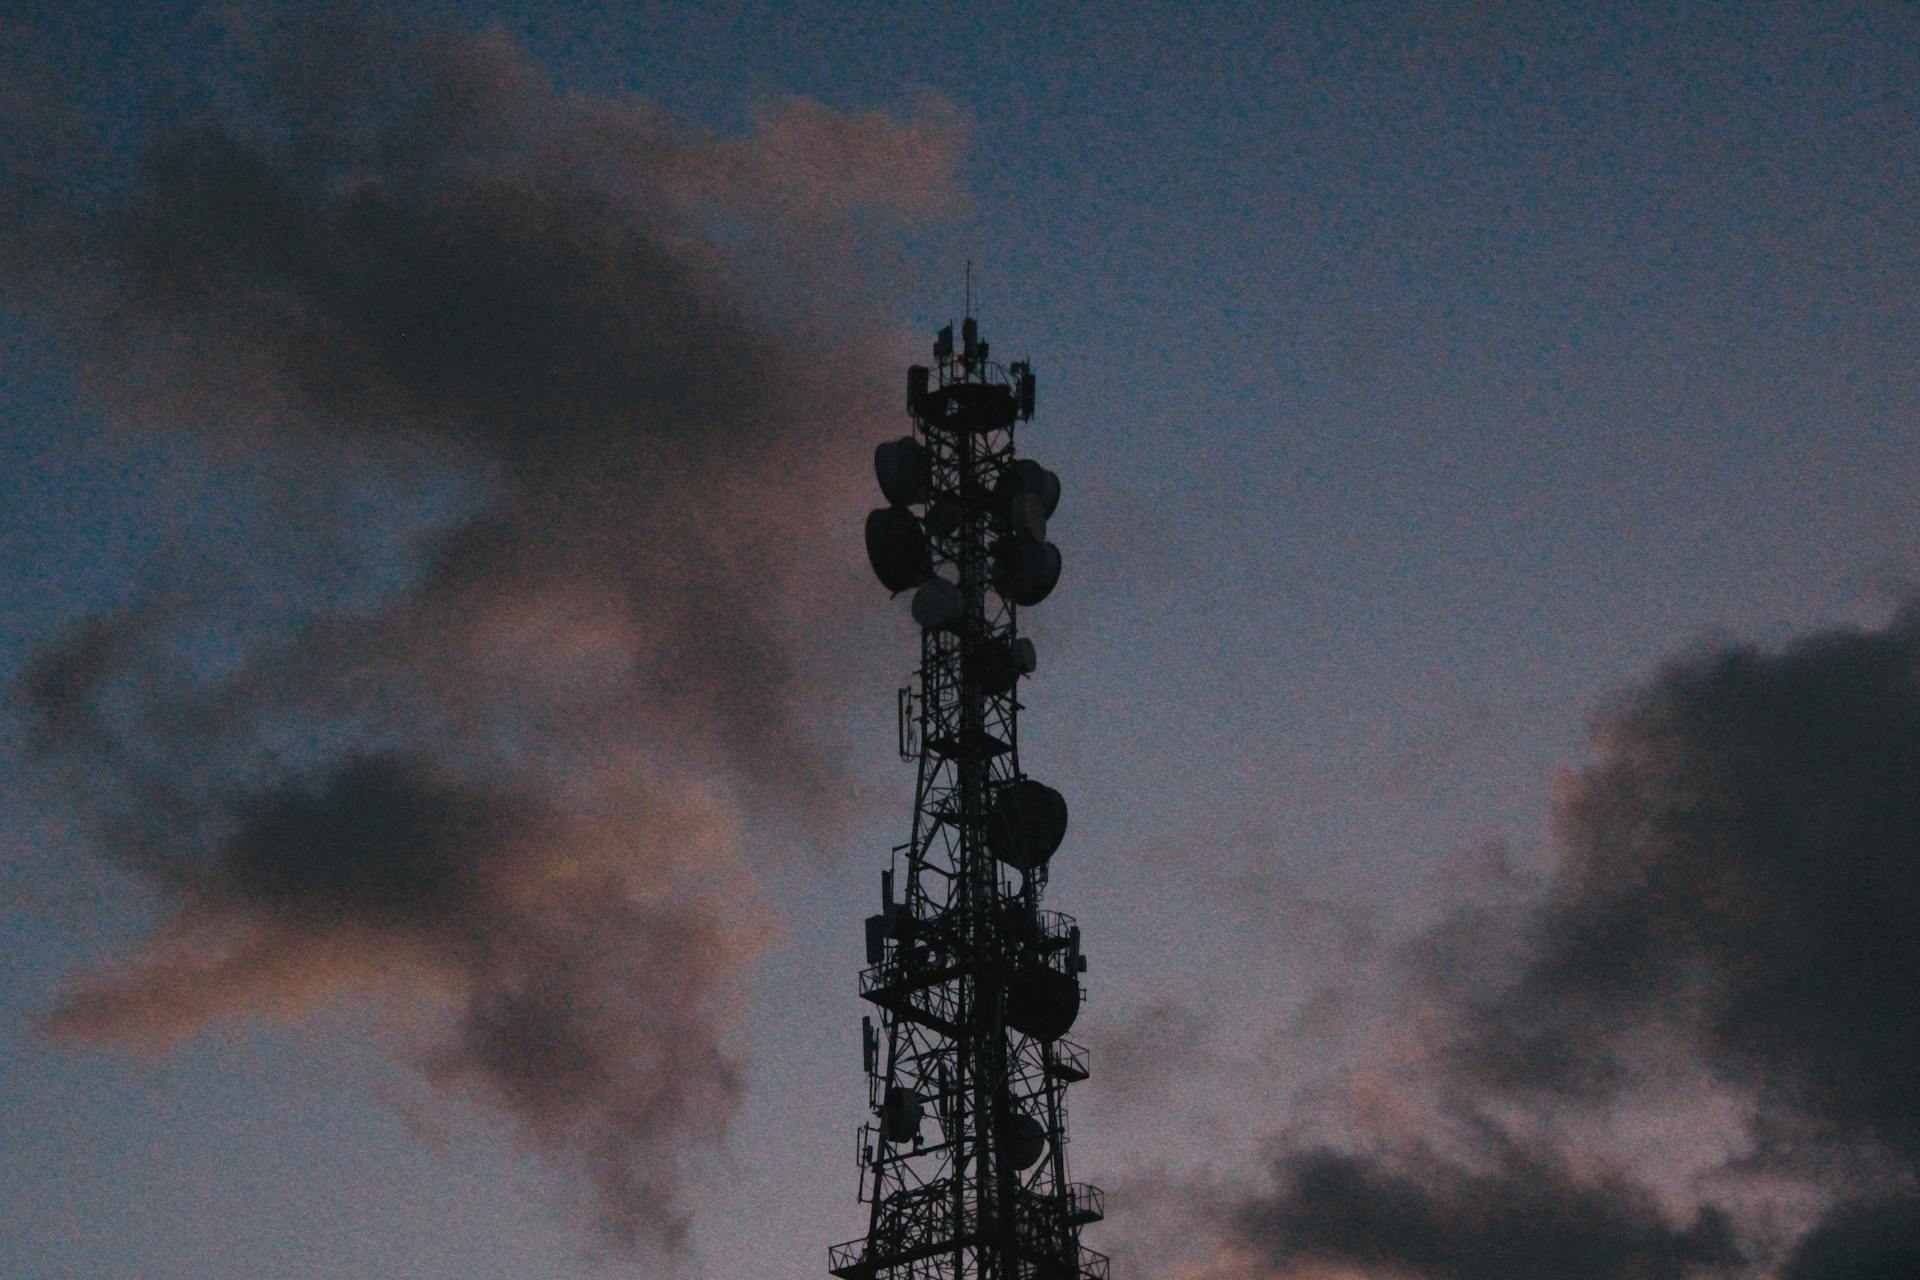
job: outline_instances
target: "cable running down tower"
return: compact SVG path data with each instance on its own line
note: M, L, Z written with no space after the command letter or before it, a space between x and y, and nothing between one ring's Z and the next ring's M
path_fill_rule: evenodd
M888 504L867 516L866 545L875 574L894 595L909 591L922 645L916 683L899 691L900 753L918 767L912 834L882 876L881 911L866 920L866 959L859 992L879 1010L862 1022L871 1116L859 1134L860 1196L871 1207L867 1236L829 1249L829 1270L841 1280L1105 1280L1108 1259L1080 1244L1080 1229L1104 1216L1100 1191L1069 1179L1065 1088L1087 1076L1085 1051L1065 1038L1080 1009L1081 933L1069 917L1040 908L1051 858L1067 833L1066 801L1022 770L1018 735L1019 683L1036 669L1034 645L1018 635L1018 611L1044 601L1058 581L1062 560L1046 531L1061 491L1054 473L1015 452L1015 428L1034 414L1035 379L1027 363L995 364L969 315L956 352L951 325L937 335L934 366L909 369L907 402L914 432L876 448L874 469Z

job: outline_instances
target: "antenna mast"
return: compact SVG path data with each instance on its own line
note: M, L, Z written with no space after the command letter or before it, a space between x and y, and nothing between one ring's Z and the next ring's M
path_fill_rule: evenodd
M1023 772L1018 742L1019 683L1036 668L1033 644L1018 635L1018 610L1043 602L1058 581L1062 561L1046 530L1061 491L1053 472L1015 454L1015 427L1033 416L1036 383L1028 364L995 365L971 315L970 261L967 307L958 351L950 324L938 333L932 367L912 366L907 383L913 433L878 447L874 466L888 504L867 516L866 544L875 573L892 593L913 592L911 611L922 637L915 683L900 690L900 751L918 769L912 833L881 877L881 910L866 920L866 968L858 986L879 1016L862 1020L871 1117L859 1134L860 1196L871 1208L867 1236L829 1249L829 1270L841 1280L1106 1280L1108 1259L1080 1244L1080 1228L1104 1217L1100 1191L1069 1179L1065 1088L1088 1075L1085 1051L1065 1038L1081 1005L1082 937L1069 917L1040 908L1051 858L1065 837L1068 811L1061 795Z

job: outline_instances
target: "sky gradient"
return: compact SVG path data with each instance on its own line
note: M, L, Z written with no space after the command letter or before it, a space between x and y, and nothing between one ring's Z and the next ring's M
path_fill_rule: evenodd
M1088 1234L1122 1280L1847 1275L1849 1249L1912 1249L1920 1036L1911 1007L1920 755L1920 449L1920 17L1894 4L1706 7L1362 6L1143 8L409 5L251 18L193 6L31 5L6 20L0 545L5 976L0 1042L0 1273L55 1278L819 1276L827 1245L856 1236L860 924L912 809L891 719L915 637L860 560L871 446L905 429L901 374L960 307L963 263L996 355L1035 361L1041 404L1021 448L1061 474L1062 587L1029 618L1041 665L1025 699L1023 759L1073 807L1048 898L1086 931L1093 1078L1073 1099L1074 1175L1107 1188L1110 1220Z

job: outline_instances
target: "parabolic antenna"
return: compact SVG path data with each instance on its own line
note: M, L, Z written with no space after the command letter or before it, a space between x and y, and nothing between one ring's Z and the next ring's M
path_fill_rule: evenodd
M1020 1111L1012 1111L1002 1129L1008 1161L1017 1170L1026 1170L1039 1161L1046 1149L1046 1129L1034 1116Z
M1046 541L1047 529L1046 515L1043 502L1039 495L1031 492L1021 492L1014 495L1006 507L1005 518L1009 532L1024 540L1037 543Z
M1068 825L1068 809L1063 796L1056 790L1028 777L1002 787L991 811L986 831L987 848L996 858L1024 872L1042 865L1049 860L1062 844Z
M1008 465L994 486L994 504L1002 510L1006 510L1015 496L1022 493L1031 493L1041 500L1043 516L1050 518L1057 507L1062 492L1058 476L1032 459L1020 459Z
M872 568L883 585L894 594L916 586L932 574L927 543L919 523L910 512L900 507L884 507L870 512L865 524L865 542Z
M1007 991L1006 1024L1022 1033L1043 1041L1055 1041L1069 1031L1077 1017L1080 1004L1080 992L1077 980L1073 976L1039 962L1013 978Z
M930 462L925 448L911 437L901 437L875 447L874 468L879 485L888 502L896 506L906 506L924 501L927 497L930 474Z
M1058 583L1062 566L1060 552L1053 543L1013 540L996 554L995 590L1005 598L1022 607L1032 606L1044 601Z
M912 604L912 616L921 627L928 630L952 630L958 627L965 610L964 598L958 586L946 578L935 576L924 582L915 593Z

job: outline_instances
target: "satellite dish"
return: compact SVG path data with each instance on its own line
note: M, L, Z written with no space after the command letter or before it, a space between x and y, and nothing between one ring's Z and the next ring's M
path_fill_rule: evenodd
M1021 1033L1043 1041L1054 1041L1066 1034L1076 1020L1080 1004L1080 990L1075 977L1041 963L1032 966L1014 977L1007 990L1006 1021L1008 1026Z
M1026 1112L1015 1110L1008 1115L1002 1129L1004 1148L1008 1162L1017 1170L1025 1170L1037 1163L1044 1154L1047 1146L1045 1127L1039 1120Z
M874 469L881 489L888 502L896 506L905 506L924 501L927 497L930 475L929 459L925 448L911 437L902 437L877 446L874 455Z
M1003 597L1022 607L1036 605L1048 597L1057 584L1061 571L1061 558L1057 547L1049 542L1030 542L1020 541L1004 548L996 558L998 563L994 581L995 590Z
M1042 499L1037 493L1021 492L1014 495L1006 510L1007 525L1011 533L1030 542L1046 542L1047 526L1046 515Z
M884 507L870 512L865 525L865 542L872 568L883 585L894 595L917 585L932 574L925 534L911 513L900 507Z
M1024 872L1045 864L1062 844L1068 825L1068 809L1063 796L1056 790L1032 779L1020 779L1001 788L989 816L986 833L987 847L994 857Z
M912 604L912 614L916 623L926 630L952 630L957 628L964 614L965 604L961 591L954 583L945 578L934 576L924 582L915 593Z
M1061 490L1058 476L1032 459L1021 459L1007 465L994 487L993 496L995 505L1003 511L1007 510L1015 497L1022 493L1032 493L1041 500L1043 517L1050 518L1058 506Z

